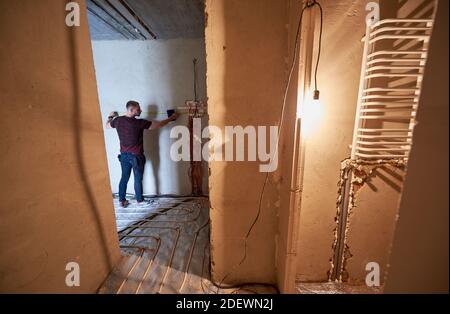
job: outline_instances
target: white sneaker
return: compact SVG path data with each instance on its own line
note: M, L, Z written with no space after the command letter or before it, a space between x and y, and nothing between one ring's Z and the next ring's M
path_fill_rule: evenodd
M149 208L151 204L152 203L146 202L148 201L144 201L142 202L136 202L136 207L139 208Z

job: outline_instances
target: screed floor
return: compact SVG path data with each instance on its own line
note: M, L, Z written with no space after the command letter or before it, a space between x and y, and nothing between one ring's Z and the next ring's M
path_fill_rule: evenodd
M300 294L378 294L382 293L382 288L373 288L365 286L359 285L350 285L346 283L326 282L322 283L296 283L297 292Z
M275 289L263 286L245 286L238 289L221 289L212 283L210 278L209 213L209 203L207 198L164 198L152 199L150 205L146 209L137 208L133 203L125 209L119 208L118 199L114 200L122 258L102 287L99 292L105 294L195 293L275 293Z
M212 283L210 278L209 213L209 202L207 198L165 198L151 199L149 207L139 208L133 203L125 209L119 207L118 199L114 201L122 258L98 293L107 294L183 293L276 293L275 289L269 287L249 285L236 289L221 289ZM374 289L363 286L353 286L331 282L325 283L297 283L297 292L301 294L374 294L381 293L381 289Z

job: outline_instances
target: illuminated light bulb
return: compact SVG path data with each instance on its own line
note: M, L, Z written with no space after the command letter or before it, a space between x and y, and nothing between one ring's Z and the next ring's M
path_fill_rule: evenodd
M320 101L320 93L316 90L314 93L313 97L308 97L302 109L302 111L297 113L298 118L300 118L302 127L301 128L301 134L305 137L309 137L313 132L317 130L319 126L323 116L323 107Z

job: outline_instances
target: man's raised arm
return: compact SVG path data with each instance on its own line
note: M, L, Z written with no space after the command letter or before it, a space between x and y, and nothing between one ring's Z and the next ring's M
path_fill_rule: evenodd
M111 122L116 118L119 116L118 112L111 112L108 117L107 119L106 126L107 129L112 129Z
M167 119L160 121L152 121L152 123L149 129L149 130L153 130L161 128L165 126L172 121L176 120L179 116L179 114L177 113L175 113Z

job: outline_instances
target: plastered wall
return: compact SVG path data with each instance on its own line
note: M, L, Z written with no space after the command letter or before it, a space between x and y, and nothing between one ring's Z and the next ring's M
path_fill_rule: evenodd
M449 206L448 191L448 146L449 140L448 136L449 126L448 116L449 110L448 83L448 1L440 0L438 6L436 20L430 45L428 62L425 73L417 118L418 123L414 132L414 141L411 153L399 211L399 221L396 230L385 289L385 293L448 293L448 250L449 246L448 239Z
M95 293L119 258L119 252L104 144L102 121L100 114L84 1L79 1L83 8L80 28L69 29L65 25L65 0L30 0L14 1L0 0L0 116L2 128L0 139L2 154L0 161L1 184L0 227L0 291L14 293L35 292ZM81 287L68 287L65 283L67 273L65 269L68 262L78 262L81 272Z
M185 106L185 101L194 99L193 74L193 58L198 59L197 68L198 100L206 100L206 67L204 38L198 39L180 39L149 41L93 41L94 60L102 117L105 123L109 112L118 111L121 115L126 113L125 105L130 100L135 100L139 102L143 111L142 118L153 120L162 120L167 118L167 110ZM190 162L186 161L173 162L170 157L170 146L176 139L170 139L170 131L173 126L189 124L185 109L184 114L175 122L160 130L145 131L144 136L144 150L147 160L144 175L144 194L153 195L173 194L178 195L192 194L189 175ZM120 146L116 130L104 130L105 141L112 192L117 193L121 175L121 169L117 156L120 152ZM208 177L206 162L204 168L203 188L204 194L208 194ZM131 176L127 192L134 195L133 183L135 179ZM207 119L203 119L203 126L207 126Z
M375 262L380 265L381 277L381 283L384 283L384 275L387 269L389 253L389 249L392 243L394 230L397 220L398 209L403 183L405 171L390 165L376 169L366 184L357 192L356 207L351 211L349 220L347 245L349 249L350 254L346 260L346 273L343 277L353 284L364 284L367 273L366 269L366 265L371 262Z
M206 32L207 74L207 90L210 118L210 124L222 128L226 126L264 126L277 125L279 121L285 83L287 78L289 13L287 1L257 0L248 1L222 0L208 0L206 4L207 21ZM259 162L214 161L210 163L211 234L212 276L215 281L227 283L250 282L265 282L276 283L276 236L278 228L278 215L282 210L280 200L289 196L286 189L282 190L282 185L289 181L285 165L281 165L276 174L270 175L263 198L260 215L247 241L247 254L244 260L245 238L258 212L258 205L265 177L265 173L259 173ZM292 127L292 122L286 128ZM289 105L295 105L295 101Z
M297 280L306 282L311 281L324 281L328 280L329 261L332 255L332 246L334 238L337 192L337 185L339 178L340 162L350 156L350 146L352 139L354 120L358 90L362 52L362 46L360 41L365 31L365 1L320 1L323 7L324 20L322 53L318 75L318 80L324 114L321 120L305 141L305 157L301 201L297 256Z

